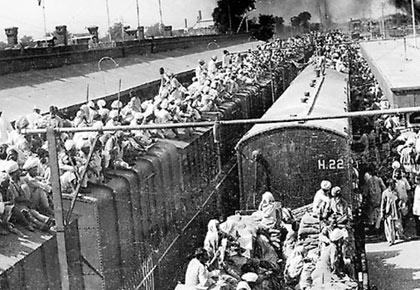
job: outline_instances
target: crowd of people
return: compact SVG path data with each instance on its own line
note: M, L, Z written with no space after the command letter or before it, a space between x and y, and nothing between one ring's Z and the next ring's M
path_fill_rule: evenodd
M420 141L418 128L408 129L403 126L404 116L394 115L379 115L369 118L360 118L353 121L353 130L360 138L353 143L355 165L359 172L360 184L359 193L363 198L363 210L370 235L377 235L384 233L389 245L395 244L397 240L405 240L409 238L410 220L414 218L415 226L415 235L420 237L420 223L419 219L420 213ZM357 111L389 109L390 105L380 88L366 61L363 57L358 46L354 43L350 48L351 68L351 86L352 110Z
M258 46L256 50L234 53L225 50L219 65L217 56L212 57L207 63L203 60L199 60L191 84L181 84L173 73L166 72L164 68L160 68L160 87L156 96L143 100L133 94L125 105L120 99L107 103L102 99L85 103L72 115L51 105L48 114L41 114L40 108L34 108L32 113L20 117L12 124L0 115L0 172L2 173L0 210L2 229L0 233L19 232L14 225L19 224L32 231L37 228L47 231L54 225L48 147L45 134L23 135L22 130L29 129L68 127L81 128L89 127L99 130L95 132L61 133L57 141L57 149L62 193L74 195L77 189L80 194L88 193L88 183L98 184L105 181L104 168L131 169L137 157L144 153L155 144L158 138L188 138L192 133L192 129L169 129L103 132L102 128L118 126L153 124L166 124L201 121L205 112L216 111L221 104L231 98L244 86L250 84L257 85L269 72L269 68L275 70L286 61L301 55L309 45L308 39L294 38L287 41L279 41Z
M354 238L352 226L352 208L343 197L339 186L332 187L331 181L323 180L320 189L315 193L312 206L304 211L302 216L294 217L293 212L276 201L270 192L264 192L258 209L250 215L236 215L223 219L209 221L207 234L202 247L197 249L188 266L185 275L185 284L178 285L176 289L231 289L244 290L275 289L319 289L315 287L326 287L330 289L357 289L358 284L350 277L354 277ZM339 32L325 34L317 34L312 39L317 48L314 57L308 61L316 63L320 72L328 66L341 71L349 71L349 56L347 51L346 38Z
M351 206L342 196L340 186L332 187L332 183L324 179L321 183L321 188L315 193L312 207L300 217L300 223L294 216L291 210L283 207L280 203L275 201L273 196L269 191L264 193L258 209L250 215L236 215L228 217L227 220L210 220L208 224L208 230L202 247L197 249L186 270L184 285L177 285L178 289L236 289L240 290L261 289L319 289L315 287L331 287L326 289L357 289L358 284L350 277L354 277L354 258L355 254Z

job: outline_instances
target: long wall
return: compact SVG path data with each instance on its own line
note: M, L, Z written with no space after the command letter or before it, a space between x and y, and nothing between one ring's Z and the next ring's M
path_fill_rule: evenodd
M83 63L97 61L103 57L122 58L131 55L138 54L138 55L151 53L155 53L177 49L182 49L200 46L207 46L210 42L215 42L220 46L225 46L247 40L249 36L246 34L238 34L236 35L213 35L149 39L138 41L117 42L115 48L88 49L87 45L82 45L60 46L44 48L34 48L6 50L0 51L0 75L31 70L45 69L59 67L70 64Z

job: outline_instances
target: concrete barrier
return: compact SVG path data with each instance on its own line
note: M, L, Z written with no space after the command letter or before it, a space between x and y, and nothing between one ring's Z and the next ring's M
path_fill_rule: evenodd
M200 46L207 46L208 43L215 42L222 46L234 44L245 41L250 37L246 34L238 34L236 35L210 35L200 36L178 37L148 39L139 41L135 40L115 43L115 47L110 48L88 49L88 45L77 45L40 48L13 49L0 51L0 75L31 70L47 69L72 64L92 62L97 61L105 56L116 58L126 57L130 55L138 55L152 53L156 53L178 49L183 49Z

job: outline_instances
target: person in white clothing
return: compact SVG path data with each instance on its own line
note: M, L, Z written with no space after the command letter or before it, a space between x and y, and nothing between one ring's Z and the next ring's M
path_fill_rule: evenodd
M202 248L198 248L195 252L194 257L189 263L186 271L185 278L185 286L195 286L204 287L209 286L210 280L210 276L205 264L208 259L208 254L206 250Z
M420 176L416 176L415 178L416 186L414 191L414 195L413 208L412 206L413 213L415 220L416 235L419 237L420 237Z
M217 56L213 56L209 62L208 63L208 67L207 69L208 75L213 76L216 74L217 70L216 62L217 60Z
M323 216L324 210L329 207L330 199L331 201L330 193L332 185L330 181L326 180L323 180L320 185L321 187L316 193L314 197L313 204L313 213L315 213L320 218L324 217Z
M4 112L0 111L0 143L5 143L8 141L9 135L9 134L13 129L10 123L2 114Z
M32 113L27 115L26 117L29 123L28 128L38 128L42 123L43 118L41 114L40 115L41 111L38 107L34 107Z

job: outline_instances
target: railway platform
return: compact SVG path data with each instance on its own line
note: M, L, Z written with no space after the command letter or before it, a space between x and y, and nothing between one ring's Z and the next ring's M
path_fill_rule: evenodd
M251 48L256 48L259 42L248 42L248 43L208 50L204 48L193 48L149 55L133 56L116 60L118 67L110 60L102 61L101 71L98 70L98 63L77 64L51 69L18 73L0 76L0 106L5 117L10 120L31 113L35 105L43 112L47 111L50 105L54 105L60 108L68 107L72 105L86 102L87 88L89 84L89 99L92 100L118 93L120 78L122 91L159 79L159 68L164 67L167 71L175 74L186 71L195 69L198 60L203 59L207 61L215 55L221 58L225 49L234 52L245 51Z
M378 290L420 290L420 254L419 250L420 246L420 239L416 238L412 238L407 241L398 241L394 246L389 246L384 237L375 240L371 240L366 245L366 249L368 261L370 284L376 286ZM410 236L414 236L414 221L410 219L408 234Z

